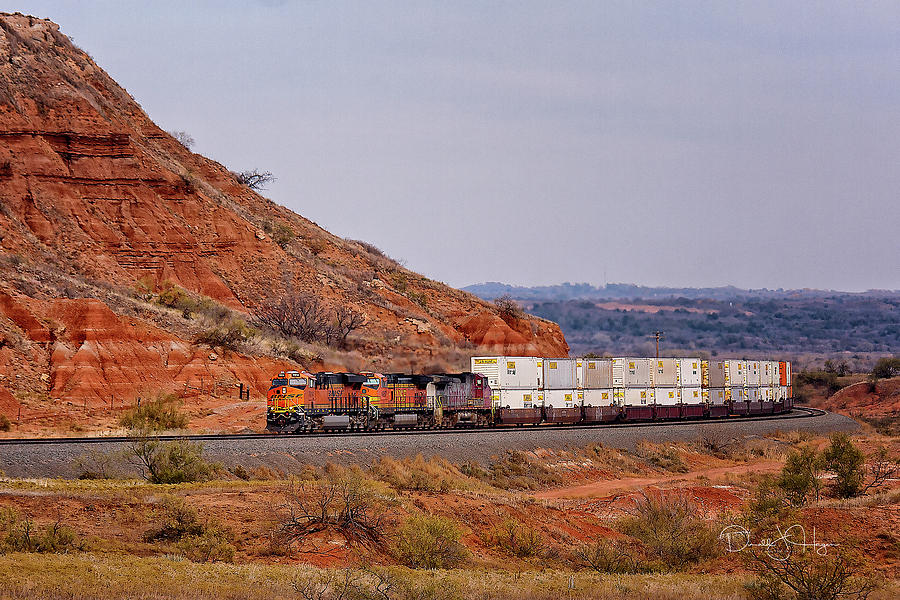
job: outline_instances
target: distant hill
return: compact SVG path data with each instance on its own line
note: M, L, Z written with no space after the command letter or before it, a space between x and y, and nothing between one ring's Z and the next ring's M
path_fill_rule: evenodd
M710 356L762 357L775 356L802 360L801 366L820 364L825 357L845 359L852 370L869 370L876 357L900 352L900 291L875 291L852 293L817 290L745 290L733 287L707 288L658 288L624 284L611 284L604 287L568 283L552 286L520 287L497 283L483 283L464 288L488 300L508 294L530 313L559 323L575 356L588 353L653 355L656 347L651 335L656 330L665 332L660 351L664 354L700 354Z
M566 283L542 286L515 286L498 282L484 282L461 288L486 300L492 300L504 295L508 295L518 300L541 301L558 301L578 299L645 299L668 298L711 299L727 300L738 298L776 298L795 297L817 298L840 295L883 297L900 296L900 290L872 290L861 293L838 292L831 290L807 289L744 289L732 286L698 288L686 287L652 287L626 283L611 283L604 286L596 286L586 283Z

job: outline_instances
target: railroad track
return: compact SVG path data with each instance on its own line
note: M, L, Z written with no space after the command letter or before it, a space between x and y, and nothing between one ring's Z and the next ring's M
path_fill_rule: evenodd
M578 424L571 425L561 424L545 424L516 427L468 428L390 430L374 431L340 431L318 432L295 435L278 435L270 433L230 434L177 434L150 436L151 439L163 441L185 440L196 441L249 440L257 439L276 440L287 440L305 437L346 437L441 434L472 434L501 431L506 428L512 431L517 430L604 429L631 428L658 426L671 426L689 424L709 424L745 421L789 420L822 416L828 413L819 409L804 407L794 407L790 412L779 415L734 416L712 419L692 419L623 423ZM10 438L0 439L0 446L25 445L81 444L116 443L129 442L134 438L126 436L95 436L90 437L36 438Z

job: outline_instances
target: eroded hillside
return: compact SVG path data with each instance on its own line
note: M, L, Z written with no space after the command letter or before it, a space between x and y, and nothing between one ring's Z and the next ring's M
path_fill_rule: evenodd
M153 123L136 101L49 21L14 13L0 15L0 380L0 412L50 419L69 409L102 411L157 389L197 390L197 397L229 396L238 381L251 385L257 396L272 370L291 363L311 368L460 369L471 352L566 355L569 347L556 324L529 316L501 315L492 304L409 271L368 244L343 239L247 188L227 167L193 153ZM365 324L351 335L349 346L340 349L254 337L229 352L198 343L198 335L215 320L238 317L251 324L258 305L288 292L316 297L329 307L350 306L363 315ZM201 319L157 303L159 291L175 288L207 306L212 302L227 309Z

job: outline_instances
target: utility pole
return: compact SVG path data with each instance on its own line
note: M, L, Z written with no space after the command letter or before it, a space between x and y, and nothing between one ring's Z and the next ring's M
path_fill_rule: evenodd
M659 355L659 345L660 339L664 338L664 332L658 330L654 332L654 334L656 342L656 358L658 361Z

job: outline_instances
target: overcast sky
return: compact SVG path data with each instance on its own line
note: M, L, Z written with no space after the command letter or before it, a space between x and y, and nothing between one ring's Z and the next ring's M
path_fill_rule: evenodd
M900 288L900 2L561 2L333 2L320 1L198 2L12 2L5 8L51 18L139 101L160 127L192 133L198 151L236 170L256 168L272 171L279 178L264 194L341 236L369 241L417 271L456 286L491 280L520 284L632 282L649 285L831 288L836 289Z

